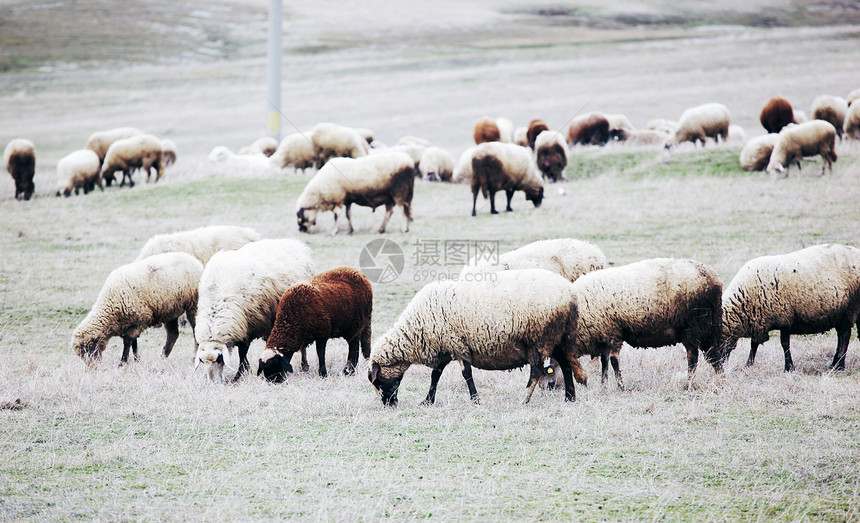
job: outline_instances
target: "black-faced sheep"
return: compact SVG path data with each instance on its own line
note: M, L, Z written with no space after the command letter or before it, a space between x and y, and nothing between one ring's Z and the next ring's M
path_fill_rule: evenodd
M253 229L235 226L221 226L202 227L191 230L155 235L145 243L136 260L141 260L151 255L167 252L185 252L197 258L205 266L215 253L224 250L233 250L238 249L249 243L262 239L261 235Z
M848 109L848 104L845 99L836 96L826 95L821 95L814 99L811 110L812 120L822 120L830 123L836 131L838 137L841 139L843 126Z
M369 144L352 128L332 123L324 122L314 126L309 134L314 148L316 166L322 167L332 158L340 157L353 158L360 158L366 156L369 151Z
M728 140L730 121L730 114L726 106L718 103L710 103L685 110L682 114L677 128L667 141L665 146L667 150L683 142L691 142L695 144L701 141L703 148L708 138L713 138L716 142Z
M610 136L610 125L608 119L603 115L599 113L591 113L575 118L568 127L567 142L571 145L597 145L601 146L606 144Z
M300 241L288 239L265 239L250 243L237 250L221 251L212 256L199 279L199 298L195 338L198 344L195 367L204 364L211 380L222 381L225 358L234 346L238 347L239 365L234 381L239 379L250 367L247 357L250 343L257 338L267 338L273 327L280 299L289 287L312 277L314 272L310 249ZM302 353L302 368L307 371L307 359Z
M471 367L490 370L505 370L530 365L531 371L524 402L528 401L543 371L543 363L550 355L558 358L567 382L572 384L565 399L574 400L571 372L581 384L587 377L575 357L568 358L565 349L577 319L576 299L570 282L558 275L540 269L501 272L492 280L477 282L436 282L429 284L417 293L392 327L376 342L371 350L369 380L380 395L384 405L396 405L399 386L404 374L412 364L422 364L432 368L431 385L424 403L434 404L437 384L445 367L452 361L462 361L463 372L472 400L478 402L478 395L472 378Z
M135 186L131 176L135 169L141 169L146 175L147 182L150 178L151 169L155 169L156 183L163 175L163 162L161 142L157 137L147 134L143 134L115 141L109 148L105 156L101 171L101 176L106 185L110 186L114 178L114 173L118 171L122 172L123 176L120 186L124 186L127 180L130 187Z
M453 175L454 160L450 153L443 149L435 146L426 149L422 155L419 164L419 171L421 178L431 181L441 181L446 182L450 181Z
M373 292L370 281L359 271L350 267L341 267L318 274L305 283L298 283L287 289L280 300L273 328L267 339L266 348L259 359L257 375L263 374L268 381L284 381L286 373L293 372L289 361L296 352L304 351L309 344L315 343L319 362L319 375L326 378L325 352L327 341L334 338L344 338L348 344L348 357L344 374L352 376L358 363L359 345L364 358L370 357L372 305Z
M760 113L759 119L762 125L768 133L777 133L784 127L794 122L794 111L789 101L783 97L775 96L768 101L762 109Z
M414 166L412 158L404 152L384 152L357 159L343 158L333 159L321 168L318 172L308 183L297 201L297 217L298 227L301 232L308 232L309 227L315 225L317 213L321 211L333 211L335 222L332 234L337 233L337 212L340 207L344 206L349 228L348 233L353 233L350 210L352 204L374 208L382 205L386 206L386 214L378 232L383 233L393 211L395 205L401 205L404 213L404 232L408 232L408 227L411 220L411 203L414 186Z
M812 120L805 123L786 127L779 134L766 169L767 173L787 173L791 163L796 163L800 169L802 157L819 155L823 158L821 175L823 175L826 167L829 167L832 175L832 163L838 160L835 150L836 131L831 123L821 120Z
M860 139L860 103L852 103L849 107L843 125L843 136L855 139Z
M749 140L744 146L739 157L740 165L744 170L751 171L764 171L768 164L774 147L780 136L776 133L772 133L755 137Z
M291 168L304 171L308 169L316 168L316 157L313 143L309 137L309 133L292 133L283 139L276 150L274 154L270 157L272 164L279 168Z
M722 285L716 273L705 265L691 260L659 258L637 262L621 267L603 269L582 275L573 284L578 304L579 318L573 339L573 346L578 356L601 357L602 381L607 380L608 362L612 363L618 386L622 387L622 380L617 357L624 341L634 347L659 347L681 343L686 347L688 368L691 377L697 365L699 351L704 352L707 359L719 373L722 369L720 334Z
M568 151L566 142L560 133L553 131L542 131L535 140L534 149L534 157L536 165L546 179L552 182L555 182L566 179L563 174L568 162Z
M546 122L540 119L535 119L530 122L526 132L527 144L533 151L538 134L539 135L544 131L550 130Z
M100 175L99 159L95 152L88 149L82 149L71 153L60 160L57 165L57 172L58 188L55 196L70 196L73 191L75 195L79 194L79 190L83 189L85 195L98 184L99 188L104 191Z
M163 324L168 335L162 350L164 358L169 355L178 337L178 318L184 313L191 327L195 328L195 317L198 300L198 286L204 267L195 257L185 253L163 253L119 267L108 276L91 311L75 330L71 342L72 349L87 362L99 359L110 338L116 336L121 336L123 340L123 351L121 363L127 363L130 349L138 360L137 339L145 329Z
M787 254L755 258L743 265L726 289L722 302L723 314L722 327L725 359L735 349L739 338L750 337L751 345L747 366L753 365L758 346L768 340L770 330L779 330L785 361L784 371L792 371L794 367L790 351L790 334L814 334L836 329L838 341L831 367L843 371L851 330L856 325L860 329L860 249L838 244L827 244L814 246Z
M507 197L506 211L512 211L510 203L515 191L522 190L527 200L532 201L535 207L539 207L543 198L544 189L543 180L533 161L529 149L512 144L492 142L476 146L472 156L472 172L471 187L473 195L472 217L476 215L476 201L479 192L490 200L491 214L498 214L494 202L495 192L504 190Z
M476 144L491 142L496 142L500 141L500 131L496 121L488 117L482 117L474 124L473 131L473 138Z
M101 167L106 156L108 150L114 142L120 140L143 134L143 131L133 127L121 127L103 131L98 131L93 133L88 139L84 148L94 151L99 157Z
M34 180L36 158L35 147L31 141L26 139L14 139L8 143L4 151L4 163L15 184L15 200L30 200L34 191Z

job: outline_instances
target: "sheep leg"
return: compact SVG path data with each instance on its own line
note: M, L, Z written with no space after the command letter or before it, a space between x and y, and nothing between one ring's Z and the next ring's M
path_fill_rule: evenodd
M688 374L690 377L695 373L697 366L699 354L699 348L694 344L690 343L685 346L687 352Z
M471 366L468 362L464 361L462 362L463 366L462 375L466 382L470 395L471 400L475 405L480 404L479 396L474 384Z
M578 359L574 358L561 357L556 359L561 370L564 381L565 393L565 401L575 401L576 397L572 366L571 362L578 367L578 374L582 380L584 378L585 374L579 363Z
M301 356L300 368L302 372L306 372L309 371L309 366L307 358L307 353L306 348L302 348L301 350L300 348Z
M758 346L759 346L759 343L751 339L751 345L748 358L746 365L748 368L754 364Z
M838 371L844 371L845 367L845 359L850 338L851 330L850 324L846 329L837 329L837 349L832 363L831 368ZM858 332L858 336L860 336L860 332Z
M198 343L196 339L196 331L195 333L196 325L196 306L192 309L186 310L185 315L188 323L191 327L192 331L192 335L194 342L195 348L195 352L198 347Z
M534 365L534 363L530 365L530 376L527 385L527 390L522 400L522 404L524 405L529 403L531 397L543 374L543 365L539 363Z
M489 197L491 210L491 214L499 214L495 207L494 199L495 197L495 192L496 191L492 190L489 193Z
M431 373L431 384L425 399L421 405L428 406L435 404L435 398L438 382L444 369L451 361L451 359L444 359L435 367L433 369Z
M356 336L348 341L348 356L346 368L344 370L344 375L354 375L356 366L358 362L359 342L359 338L360 337Z
M477 188L473 188L473 206L471 216L476 216L476 204L478 192Z
M613 352L610 356L610 362L612 366L615 376L617 386L619 390L624 390L624 386L621 374L620 369L619 361L617 356L618 352Z
M333 208L334 224L330 234L335 235L336 235L338 231L337 222L338 217L337 210Z
M386 210L384 218L382 223L378 231L379 235L380 234L384 233L387 224L393 212L394 207L394 203L386 203Z
M780 338L781 344L783 348L785 360L785 364L784 371L787 372L793 371L795 368L792 359L790 349L790 329L781 329L780 334Z
M604 386L608 379L609 351L609 349L607 348L600 354L601 370L601 384Z
M250 369L250 365L247 356L249 348L249 342L240 342L236 344L238 349L239 359L240 361L238 370L232 381L237 382L246 371L247 373Z
M164 327L166 331L167 336L165 344L162 350L163 357L168 357L172 350L174 345L177 340L179 335L178 318L173 319L164 323Z
M134 355L137 360L136 339L128 336L123 336L123 352L121 358L120 366L124 365L128 362L129 350L134 346Z
M351 234L355 231L351 222L351 203L346 203L345 206L345 215L347 219L348 225L348 234Z
M319 375L323 378L327 377L327 369L325 363L325 351L327 340L323 338L316 340L316 350L319 362Z
M507 201L506 212L512 212L511 202L514 194L514 190L506 190L506 195Z
M401 205L403 211L404 217L404 227L403 232L408 234L409 230L409 224L412 220L411 211L411 204L408 202L402 202Z

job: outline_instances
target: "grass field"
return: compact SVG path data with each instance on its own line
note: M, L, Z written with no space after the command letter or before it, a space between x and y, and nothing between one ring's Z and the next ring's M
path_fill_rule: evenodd
M415 366L405 374L397 408L383 408L367 379L364 359L355 377L344 377L346 343L329 343L327 380L317 377L314 350L309 351L311 369L275 386L249 375L234 385L212 384L193 370L193 339L185 326L170 359L160 358L164 330L151 328L140 339L141 362L119 368L121 341L114 338L97 368L89 369L69 348L70 333L87 313L111 269L133 260L146 239L155 234L213 224L252 226L267 237L296 237L310 245L318 271L359 262L359 253L375 235L382 213L354 207L355 234L330 236L331 214L322 214L312 234L297 233L294 203L309 177L263 169L253 162L210 163L205 157L212 146L249 144L263 129L264 14L245 0L188 3L205 10L178 14L162 33L179 37L120 41L115 54L94 48L123 35L108 26L68 41L54 33L43 49L31 42L46 23L31 11L47 2L10 2L0 19L20 22L6 37L14 43L0 61L0 138L31 137L39 149L36 198L16 203L8 176L0 186L0 520L376 520L860 520L860 354L855 332L842 373L829 372L836 333L792 338L795 373L784 374L779 342L773 339L760 348L755 367L744 368L749 344L743 339L720 377L704 361L688 390L684 348L623 349L620 358L627 390L601 386L597 362L584 362L590 386L577 388L577 402L564 404L561 391L537 391L527 407L519 404L528 373L474 371L482 405L472 405L456 365L442 375L435 407L419 406L429 386L430 369ZM326 0L287 12L287 116L302 130L323 119L371 127L389 144L405 133L426 137L457 154L468 146L472 121L485 114L508 116L520 125L542 116L558 129L581 107L627 113L640 127L651 117L676 117L689 104L723 100L750 136L760 133L757 110L768 97L781 91L805 110L817 93L846 94L857 82L858 37L851 8L803 1L777 12L770 1L736 2L740 14L711 13L703 3L689 2L671 19L672 3L559 2L545 9L506 2L494 12L481 2L441 2L421 7L412 25ZM517 194L513 212L491 217L484 201L473 219L468 187L416 182L411 231L404 235L397 210L384 237L399 243L406 268L394 282L374 284L374 339L382 335L424 283L459 273L460 266L417 259L426 247L461 241L510 249L543 238L576 237L599 245L613 266L658 256L694 258L714 268L726 284L749 258L831 241L860 246L860 144L844 141L832 176L819 177L820 162L812 161L783 180L738 168L739 143L673 151L617 148L575 150L563 183L550 186L538 210ZM83 145L90 131L130 124L178 141L181 157L160 182L64 199L54 198L54 167L61 156ZM176 9L161 1L157 11L130 1L141 28ZM69 28L91 8L122 21L120 15L93 0L64 20ZM703 19L743 25L749 26L701 27ZM162 60L143 56L155 40ZM264 345L259 340L250 347L253 365ZM451 17L452 4L469 16Z

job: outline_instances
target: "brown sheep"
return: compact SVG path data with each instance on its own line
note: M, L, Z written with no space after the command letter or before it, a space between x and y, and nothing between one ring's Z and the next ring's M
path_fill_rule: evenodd
M548 125L544 121L540 119L535 119L530 122L526 135L529 147L534 151L536 138L540 133L549 129Z
M591 113L576 118L571 123L568 129L568 133L567 140L570 145L602 145L606 144L609 138L610 126L608 119L604 116L598 113Z
M515 191L520 190L525 192L526 199L533 202L535 207L539 207L543 198L544 186L542 178L528 149L517 145L498 142L482 144L476 147L472 156L472 168L473 172L471 183L473 198L472 216L476 216L476 204L478 192L490 200L491 214L499 214L495 207L494 198L496 192L502 190L506 191L507 201L506 211L511 212L511 200Z
M339 267L314 276L306 283L299 283L287 289L280 301L274 325L258 364L258 375L263 374L268 381L282 382L287 372L293 372L289 362L295 352L302 351L311 343L315 341L319 362L319 375L326 378L325 351L327 340L333 338L344 338L350 346L344 375L353 375L358 361L359 344L364 358L369 358L371 345L372 288L368 279L359 271L350 267Z
M479 144L487 142L496 142L500 141L501 135L499 128L495 120L488 117L483 117L474 124L473 137L476 144Z
M34 185L33 180L35 172L35 148L33 143L26 139L15 139L8 144L4 151L4 160L7 170L14 180L15 184L15 200L29 200L34 192Z
M777 133L788 124L795 123L793 109L789 101L784 98L779 96L775 96L769 100L763 108L760 114L760 121L763 127L770 133Z
M565 180L563 172L567 165L568 161L568 152L566 143L560 133L548 130L540 133L535 142L535 163L544 176L552 182L556 182L560 180Z

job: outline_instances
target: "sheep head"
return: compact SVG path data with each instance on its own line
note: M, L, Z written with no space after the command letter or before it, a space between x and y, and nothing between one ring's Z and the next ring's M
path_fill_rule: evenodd
M212 381L223 382L224 357L223 352L227 347L223 344L212 342L199 343L199 346L195 359L195 370L199 367L201 363L204 364L207 374Z
M74 334L71 342L72 350L89 364L99 360L108 340L107 338L100 336L93 339L82 336L78 334Z
M293 368L289 362L289 358L280 352L270 348L266 348L263 352L258 362L258 368L257 375L262 374L267 381L275 383L280 383L286 380L286 373L293 373Z
M308 232L309 227L315 225L316 220L317 210L308 208L300 208L297 213L297 219L298 227L300 232Z
M398 389L404 373L409 367L408 363L397 364L382 366L377 362L372 362L371 367L368 373L368 378L382 401L384 406L396 406L398 401L397 396Z
M540 187L536 189L524 189L526 199L533 202L533 203L536 208L540 206L543 199L544 193L544 187Z

